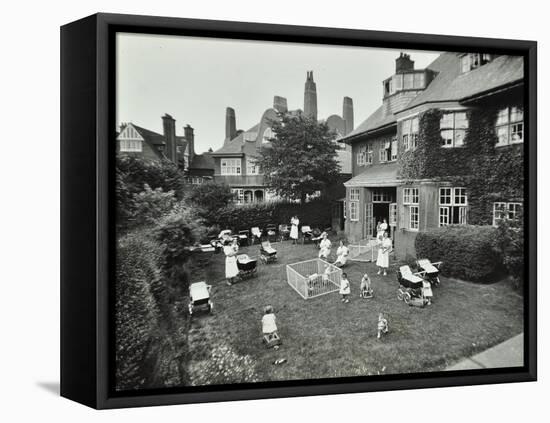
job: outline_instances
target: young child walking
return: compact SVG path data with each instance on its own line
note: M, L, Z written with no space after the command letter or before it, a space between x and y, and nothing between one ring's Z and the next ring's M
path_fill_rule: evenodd
M349 280L347 278L347 274L343 273L341 277L340 289L339 293L341 294L342 298L342 302L346 303L350 302L349 298L350 292L351 294L350 284Z
M373 291L370 278L369 277L367 273L365 273L361 280L360 287L360 297L365 299L372 298L373 296Z
M389 330L388 326L388 322L386 318L384 317L383 313L379 313L378 320L377 334L377 338L380 339L382 334L387 334Z

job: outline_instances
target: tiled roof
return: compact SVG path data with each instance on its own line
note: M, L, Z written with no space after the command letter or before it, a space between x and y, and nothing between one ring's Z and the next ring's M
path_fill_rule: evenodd
M132 123L132 125L140 134L143 138L151 144L156 145L165 145L165 139L164 135L159 134L153 131L143 128Z
M215 166L214 160L211 155L211 153L205 153L198 155L198 154L194 156L192 162L189 167L191 168L189 169L210 169L214 170Z
M461 74L459 54L454 53L443 53L427 67L438 74L426 89L417 96L407 105L406 109L428 102L453 101L458 101L502 87L523 80L524 74L523 58L519 56L499 56L492 61L468 72Z
M398 179L398 168L397 163L390 163L386 164L370 165L364 171L343 184L347 187L376 187L395 186L400 182Z
M241 133L237 136L223 145L221 148L213 152L212 154L216 155L231 154L229 155L238 154L244 154L243 148L249 151L249 147L246 145L252 145L255 149L255 143L249 142L244 142L244 133L247 132L257 132L259 128L260 124L256 124L256 125L249 129L249 130Z
M394 114L386 112L387 108L383 106L381 106L364 121L344 138L345 139L354 137L356 135L389 125L396 122L396 118Z
M399 112L425 103L449 101L459 101L521 81L524 77L523 58L518 56L500 56L488 63L466 73L461 73L460 64L460 55L456 53L443 53L426 68L434 71L436 75L426 89L419 94ZM385 106L381 106L354 130L342 140L346 141L356 136L391 124L397 121L395 115L387 112Z

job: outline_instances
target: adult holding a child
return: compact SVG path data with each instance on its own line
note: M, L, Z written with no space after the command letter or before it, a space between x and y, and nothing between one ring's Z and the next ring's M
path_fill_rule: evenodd
M237 255L239 247L236 239L233 239L233 241L229 240L225 241L223 249L225 256L226 254L225 269L225 274L227 281L227 285L232 285L233 281L238 275L239 271L237 263Z
M379 268L378 273L379 276L382 272L385 277L387 274L387 270L389 266L389 254L392 248L392 243L391 239L387 237L387 232L383 232L382 238L379 242L379 247L377 260L376 264Z
M291 226L290 237L293 241L291 242L296 245L298 238L299 234L298 230L298 226L300 222L297 216L296 215L291 218Z

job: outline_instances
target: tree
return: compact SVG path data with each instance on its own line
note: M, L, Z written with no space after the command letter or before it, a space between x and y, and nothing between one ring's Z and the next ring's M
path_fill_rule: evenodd
M230 203L234 196L229 187L229 186L211 181L201 184L193 186L187 198L191 203L197 207L200 215L207 220L216 215L218 211L226 207Z
M136 226L149 225L156 223L162 216L169 213L176 204L176 200L174 191L163 192L162 188L151 189L148 184L144 184L144 191L133 195L133 221Z
M510 276L512 277L517 288L523 288L525 266L524 257L524 225L522 212L514 220L504 219L499 222L497 229L497 234L495 238L495 248L501 256L504 265Z
M336 134L330 130L326 123L321 123L303 114L296 115L284 114L281 119L272 122L272 129L275 134L270 143L262 147L257 162L265 176L267 184L274 189L279 196L288 199L299 199L304 204L307 195L311 195L332 183L338 176L340 169L337 159L338 146L334 141Z

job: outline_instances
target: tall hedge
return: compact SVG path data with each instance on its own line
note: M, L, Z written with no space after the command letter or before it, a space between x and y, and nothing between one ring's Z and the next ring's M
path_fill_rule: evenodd
M158 246L140 234L131 234L118 241L116 264L116 305L115 313L116 324L115 328L116 364L116 386L117 390L136 389L146 385L150 376L150 361L154 359L151 353L151 349L157 341L155 337L158 328L159 316L159 310L154 296L155 286L159 284L161 275L158 264L160 253Z
M241 205L231 204L224 208L220 209L217 213L206 217L206 224L209 226L216 225L222 229L227 228L231 229L235 231L242 230L248 230L253 227L265 228L269 224L277 225L282 224L289 224L292 216L297 214L302 225L308 225L313 228L318 227L322 229L329 226L331 222L331 201L319 199L303 204L288 202L271 202Z
M433 261L443 261L442 274L448 276L475 282L486 282L491 281L500 269L502 261L494 247L496 229L491 226L459 225L450 225L418 233L415 242L417 257L422 258L426 257Z

